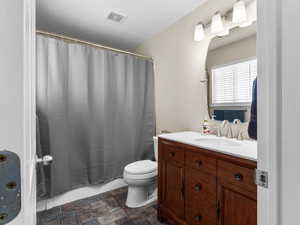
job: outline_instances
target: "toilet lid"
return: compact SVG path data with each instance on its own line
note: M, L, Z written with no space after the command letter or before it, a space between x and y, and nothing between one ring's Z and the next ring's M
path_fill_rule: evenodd
M144 174L151 173L157 170L157 162L156 162L149 160L141 160L143 161L138 161L130 164L125 167L125 171L128 173L133 174Z

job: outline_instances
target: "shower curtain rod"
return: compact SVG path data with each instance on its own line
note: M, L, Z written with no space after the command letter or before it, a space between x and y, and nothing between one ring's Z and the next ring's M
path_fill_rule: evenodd
M104 49L116 52L130 55L146 59L146 60L153 61L153 59L149 57L139 54L127 51L114 48L91 42L78 39L74 38L59 34L49 32L40 30L36 30L36 33L41 35L48 36L54 38L63 40L69 42L73 42L92 47L102 49Z

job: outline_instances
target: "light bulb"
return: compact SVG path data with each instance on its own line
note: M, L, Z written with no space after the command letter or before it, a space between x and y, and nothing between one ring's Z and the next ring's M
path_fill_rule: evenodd
M246 11L245 2L241 0L237 2L234 5L233 9L233 13L232 22L235 23L242 23L246 21L247 19L247 15Z
M205 38L205 34L204 27L202 23L200 23L195 26L194 36L194 40L197 41L201 41Z
M216 34L222 32L224 28L223 20L221 14L217 12L212 18L211 29L211 33Z

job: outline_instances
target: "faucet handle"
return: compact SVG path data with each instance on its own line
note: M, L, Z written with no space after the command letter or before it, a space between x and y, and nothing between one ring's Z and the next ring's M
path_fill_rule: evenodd
M243 138L242 131L240 131L238 136L237 139L239 140L243 140Z
M219 126L217 130L217 135L215 136L220 137L221 135L221 130L220 132L221 128Z

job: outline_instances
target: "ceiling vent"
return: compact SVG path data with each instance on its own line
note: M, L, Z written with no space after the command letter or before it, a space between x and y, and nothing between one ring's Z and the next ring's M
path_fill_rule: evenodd
M115 22L120 23L122 23L126 18L126 16L115 12L110 12L107 18L108 19Z

